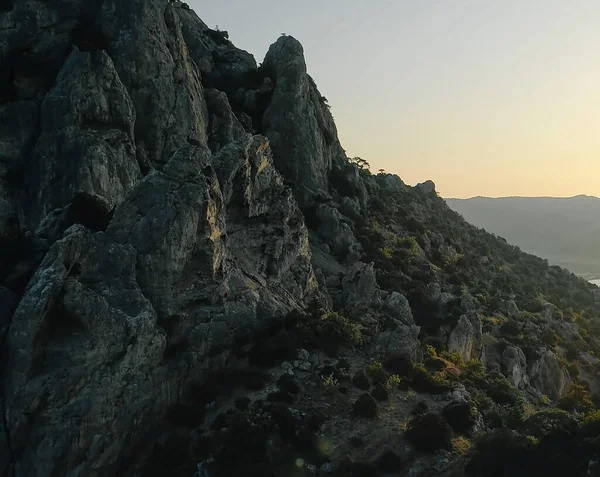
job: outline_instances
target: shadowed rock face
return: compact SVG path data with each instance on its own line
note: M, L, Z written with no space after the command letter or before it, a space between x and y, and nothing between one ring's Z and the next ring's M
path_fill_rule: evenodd
M17 476L105 476L121 471L134 447L193 382L202 382L209 359L226 359L233 339L305 305L316 290L307 231L295 198L275 168L268 138L248 134L231 108L227 96L215 89L204 91L201 75L212 74L209 84L241 86L245 71L257 68L250 55L217 38L182 5L156 0L124 2L19 2L4 10L0 20L0 61L2 65L0 111L3 127L0 133L0 234L3 244L21 249L24 232L42 252L36 262L31 252L3 251L12 261L3 262L2 281L21 267L32 276L26 288L2 291L13 300L2 307L1 339L6 355L2 392L1 473L10 465ZM53 66L42 71L26 65L26 61Z

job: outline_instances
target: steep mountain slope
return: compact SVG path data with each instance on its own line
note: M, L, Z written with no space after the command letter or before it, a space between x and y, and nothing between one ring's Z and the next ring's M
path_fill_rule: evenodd
M431 181L410 189L397 176L371 174L345 158L329 108L307 71L300 43L284 35L271 46L260 68L249 54L231 45L225 32L210 30L185 4L163 0L119 1L3 2L0 14L0 254L0 343L2 354L0 472L13 476L288 475L494 475L496 458L511 469L516 463L497 454L514 446L533 467L548 444L576 450L580 459L570 475L586 475L598 458L596 418L600 324L597 288L464 222L438 197ZM558 434L542 435L559 418ZM565 410L553 415L556 402Z
M503 237L509 242L520 247L525 251L546 258L550 263L568 268L575 273L600 277L600 198L586 196L579 196L570 198L532 198L520 197L494 198L477 197L469 199L445 199L448 205L463 216L467 221L490 232Z

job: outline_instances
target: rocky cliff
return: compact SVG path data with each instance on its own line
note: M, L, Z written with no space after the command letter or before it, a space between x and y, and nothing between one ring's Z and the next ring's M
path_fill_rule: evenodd
M590 391L595 391L598 313L590 286L467 225L444 205L430 182L409 189L397 176L371 174L345 157L329 108L308 73L299 41L283 35L270 48L260 68L250 54L231 45L227 33L209 29L186 4L164 0L36 2L0 0L0 342L2 353L0 473L17 476L191 475L203 458L212 475L243 475L223 465L233 460L210 446L237 433L246 440L220 448L244 448L258 424L245 415L241 430L215 435L221 429L237 429L230 417L215 416L241 381L254 391L278 384L288 389L251 399L294 403L301 388L302 413L273 405L251 415L277 422L281 436L305 436L306 459L296 472L343 471L350 401L378 405L370 393L358 400L357 389L370 390L382 402L393 387L401 416L386 410L388 421L400 426L416 393L394 387L411 385L433 410L458 409L491 382L542 401L563 398L584 374ZM411 451L388 451L387 473L412 468L416 475L443 474L459 465L454 457L423 458ZM339 418L323 425L323 400L352 373L356 385L330 408ZM388 438L401 446L398 433L383 422L363 430L375 446ZM247 475L280 475L262 467L247 470ZM247 410L248 397L237 394L237 410ZM569 351L565 337L586 345ZM472 396L451 374L473 385ZM479 363L481 376L464 363ZM323 452L324 437L336 451ZM534 277L522 267L540 269ZM364 459L378 448L364 448ZM359 405L354 414L368 417ZM333 367L332 356L344 358Z

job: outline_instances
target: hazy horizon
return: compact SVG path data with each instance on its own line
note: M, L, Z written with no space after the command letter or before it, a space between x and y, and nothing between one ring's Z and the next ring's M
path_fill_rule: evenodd
M600 197L587 194L576 194L578 195L554 196L550 196L546 195L538 196L514 195L506 196L497 196L479 195L467 197L443 197L444 199L455 200L485 199L572 199L580 197L586 197L600 200Z
M219 2L208 7L202 1L192 0L189 4L208 25L229 31L232 42L253 54L260 64L270 44L283 32L293 36L303 43L309 73L313 76L322 94L328 98L338 127L340 139L349 156L360 156L369 161L374 172L381 168L398 175L411 185L431 178L442 196L461 198L477 196L573 196L581 194L600 196L600 87L600 58L596 52L600 41L600 2L587 1L531 0L527 2L480 2L463 0L419 2L377 0L349 5L341 0L294 2L268 0Z

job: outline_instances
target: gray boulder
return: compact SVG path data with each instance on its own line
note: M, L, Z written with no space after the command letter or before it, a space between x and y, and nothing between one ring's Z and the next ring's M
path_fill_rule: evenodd
M439 303L441 296L441 287L439 283L435 282L432 282L427 284L425 292L428 300L432 303Z
M502 372L502 355L503 351L501 342L494 336L487 333L483 335L483 348L481 361L487 370L491 371Z
M370 351L373 356L378 357L385 356L390 353L394 353L409 358L414 361L420 361L420 351L418 337L420 331L420 327L413 325L412 326L400 325L391 330L378 333L374 336L370 345Z
M342 280L343 295L343 303L346 309L351 315L355 315L374 304L379 302L380 298L380 294L375 275L374 264L372 263L367 264L358 262L354 264L347 272Z
M329 244L334 255L341 257L346 257L349 253L360 250L360 246L347 222L337 209L327 204L320 204L317 209L317 216L320 222L320 225L317 231L320 237Z
M527 372L527 363L526 358L523 352L519 347L507 346L502 355L502 371L509 381L518 389L522 389L529 385L529 378Z
M414 317L409 303L405 296L397 292L392 292L385 301L385 306L395 319L406 325L410 326L415 324Z
M482 355L483 345L482 323L479 317L474 311L466 315L462 315L459 320L457 325L452 331L448 339L448 351L452 353L457 353L466 361L473 359L480 359Z
M529 377L530 384L537 390L551 399L556 400L563 396L571 382L570 378L567 372L561 367L555 354L550 351L544 351L541 357L533 362L529 363L527 372Z

